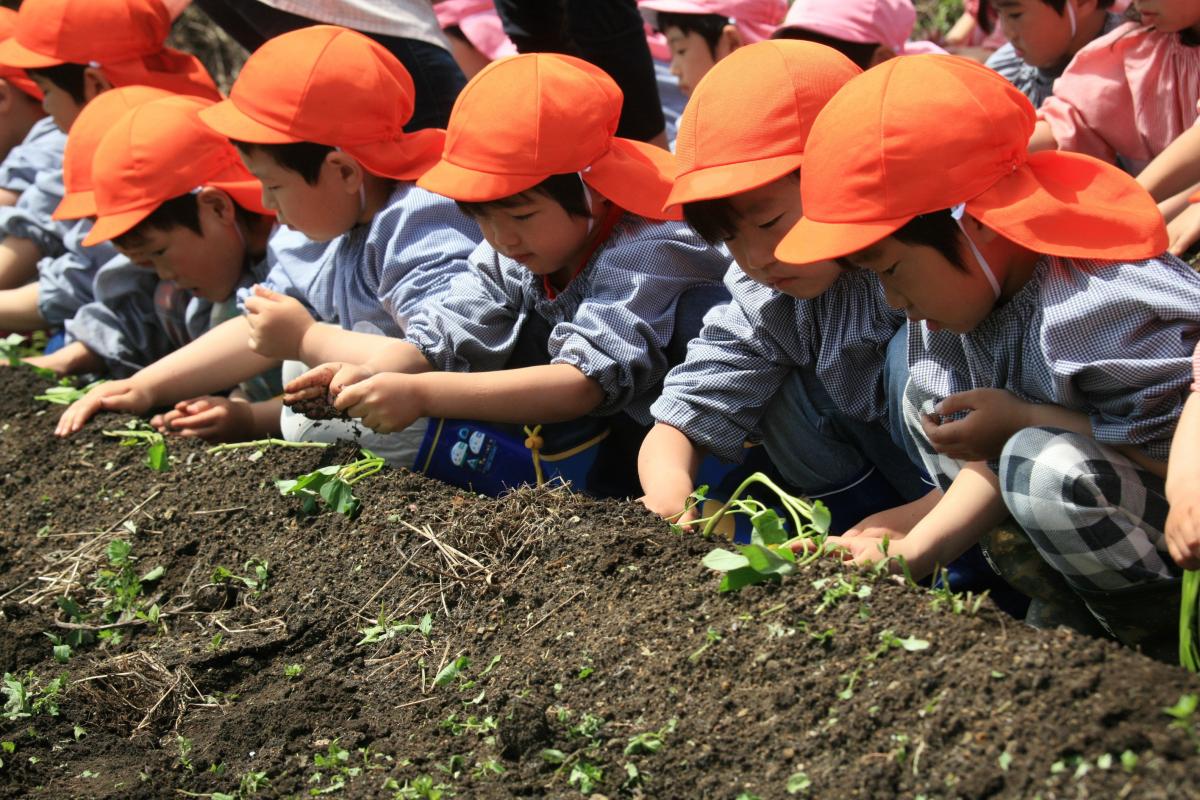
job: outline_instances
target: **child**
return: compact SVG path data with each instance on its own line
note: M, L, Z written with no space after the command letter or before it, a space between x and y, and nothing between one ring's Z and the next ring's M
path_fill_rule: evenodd
M92 160L101 139L124 114L141 103L172 96L166 91L143 86L131 86L105 92L85 107L71 128L63 162L63 182L66 193L51 218L64 224L64 252L55 258L43 258L38 265L38 280L19 288L0 291L0 329L19 330L59 329L83 307L94 300L94 283L99 270L110 262L121 262L120 266L114 265L115 274L105 280L107 285L120 274L131 291L153 290L153 285L140 276L139 272L110 245L85 246L83 242L90 232L96 211L92 178ZM35 365L53 370L61 374L76 374L102 365L90 360L76 362L73 357L84 354L76 346L62 349L50 355L28 360Z
M903 555L914 575L926 575L953 558L1011 513L1044 559L1118 639L1159 655L1174 651L1173 611L1179 606L1178 569L1167 554L1163 467L1190 380L1190 356L1200 336L1200 276L1168 254L1162 218L1152 200L1132 179L1107 164L1078 154L1025 152L1036 117L1026 97L990 70L961 58L916 56L887 63L849 82L819 115L811 131L801 189L806 215L781 242L778 256L803 263L838 257L879 274L892 304L905 309L911 321L906 420L945 496L913 526L893 529L890 555ZM962 461L935 453L928 436L955 425L1005 440L1000 459ZM881 559L878 538L834 539L859 563ZM973 408L962 421L952 421L965 404Z
M0 65L0 152L5 154L0 165L0 206L10 206L16 203L21 193L31 185L38 172L53 168L60 163L66 138L42 108L43 93L22 69ZM0 41L11 37L18 12L0 7Z
M704 75L717 63L739 47L768 38L783 18L786 8L785 0L639 0L638 5L650 24L665 36L671 52L671 72L677 77L680 89L684 95L690 95Z
M491 61L517 53L516 47L504 32L502 23L495 9L493 0L437 0L434 5L439 25L445 33L455 59L468 79L472 77Z
M1200 5L1182 0L1147 0L1138 4L1142 22L1128 22L1080 49L1038 111L1038 123L1029 145L1031 151L1055 149L1084 153L1118 165L1135 175L1196 121L1200 79Z
M909 42L916 18L915 8L908 0L797 0L791 6L784 21L772 37L779 39L797 39L826 45L840 52L863 70L899 55L945 51L930 42Z
M1195 570L1200 568L1200 450L1197 446L1200 441L1200 344L1193 357L1193 381L1171 448L1166 484L1166 496L1170 504L1165 531L1168 549L1176 564L1182 569Z
M1091 41L1112 31L1123 22L1122 16L1109 12L1114 0L982 0L996 8L1001 28L1008 40L985 63L1019 88L1037 109L1052 92L1055 81L1064 71L1076 52Z
M157 405L181 404L158 421L170 430L183 432L211 428L210 420L194 420L189 401L225 389L286 360L318 363L342 356L318 347L323 330L335 326L399 336L421 306L445 292L453 276L464 270L478 232L452 203L416 187L413 181L436 161L444 133L430 129L411 134L401 132L413 109L413 84L406 70L383 47L363 35L335 26L312 26L267 41L244 65L228 101L202 111L201 120L239 143L242 159L263 185L263 202L281 221L313 241L281 253L263 285L244 301L245 314L222 324L128 380L105 383L66 411L57 428L61 436L74 433L99 409L144 412ZM285 437L356 437L350 425L323 424L318 428L304 417L286 411L280 421ZM366 447L402 459L409 443L361 437ZM314 316L333 325L315 325Z
M0 43L0 65L25 69L44 94L44 106L57 125L66 133L84 105L102 91L117 86L146 85L181 93L219 99L217 88L199 61L190 55L163 46L171 25L169 15L159 0L27 0L21 5L12 37ZM39 258L61 254L65 229L50 218L62 195L61 172L57 168L41 174L15 207L0 210L0 232L7 236L0 245L0 288L15 288L35 278Z
M458 201L478 222L485 240L471 256L473 269L455 278L449 292L410 321L404 340L339 333L345 362L320 366L289 385L285 401L331 392L338 407L377 431L401 430L422 417L453 417L494 422L546 423L625 413L642 425L650 423L648 409L668 368L667 347L677 329L676 306L683 292L718 285L729 261L679 223L659 221L670 184L671 156L657 147L613 136L621 111L621 91L600 68L566 55L528 54L492 63L467 84L453 111L441 161L422 177L418 184ZM505 369L525 329L548 328L541 364Z
M806 42L771 41L742 48L714 68L695 91L682 118L677 156L678 172L668 202L668 211L682 203L684 217L709 243L725 242L740 268L726 276L733 302L711 313L683 363L671 371L652 410L657 423L641 447L639 466L646 507L668 518L678 518L693 487L700 460L707 451L727 461L742 461L745 441L762 438L768 456L789 483L809 495L833 494L861 483L856 499L883 484L882 502L894 505L898 496L910 500L929 492L903 448L904 427L890 422L889 403L898 411L906 374L903 350L903 314L887 306L878 279L870 273L844 270L835 262L798 267L775 260L774 247L801 214L798 174L805 159L805 142L812 119L839 87L861 71L834 49ZM834 517L843 530L866 515L860 502L843 504ZM862 482L877 466L899 492L892 492L886 479ZM892 339L897 341L889 368L884 366ZM898 447L889 434L889 424L900 435Z

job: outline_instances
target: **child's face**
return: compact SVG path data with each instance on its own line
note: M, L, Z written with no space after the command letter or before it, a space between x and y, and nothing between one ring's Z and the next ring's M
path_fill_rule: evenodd
M784 236L803 215L797 176L788 175L756 189L728 198L735 215L733 235L723 240L739 266L752 280L799 299L812 299L826 291L839 277L842 270L835 262L828 261L800 266L778 261L773 252Z
M686 96L690 95L698 83L717 62L729 54L734 48L731 36L732 26L728 26L718 41L715 56L704 37L696 32L683 33L678 27L669 26L664 33L671 51L670 71L678 80L681 92Z
M981 270L970 265L961 269L952 264L936 249L923 245L909 245L889 236L876 244L850 256L849 260L860 267L877 273L884 288L889 305L905 311L911 321L925 320L931 330L945 329L957 333L969 332L991 313L996 301L992 288Z
M313 241L328 241L350 230L357 222L363 210L358 192L347 192L338 168L328 157L322 167L316 185L307 183L300 173L280 165L272 155L260 148L240 152L245 166L261 182L263 189L263 205L276 213L278 222L300 232Z
M1159 31L1170 33L1179 32L1190 28L1195 29L1200 28L1200 0L1135 0L1134 4L1137 10L1142 16L1142 22L1155 28Z
M570 280L589 237L588 218L569 215L560 204L548 196L539 192L529 192L521 196L518 204L506 207L488 206L474 216L486 241L500 253L518 262L536 275L548 276L553 284L563 288Z
M1069 13L1065 8L1061 15L1042 0L993 0L1003 33L1012 42L1017 53L1026 63L1039 68L1052 68L1069 59L1072 54L1072 34ZM1082 14L1084 10L1080 9L1076 12ZM1072 4L1076 0L1066 0ZM1088 8L1092 7L1089 1Z
M31 78L44 94L42 105L45 111L62 131L68 132L83 108L83 104L77 103L70 94L45 78L34 73Z
M231 297L242 277L246 256L245 247L235 231L214 216L213 212L200 205L200 235L182 225L167 230L147 229L140 231L135 243L118 245L120 252L135 263L154 270L160 280L174 281L181 287L210 302L223 302Z

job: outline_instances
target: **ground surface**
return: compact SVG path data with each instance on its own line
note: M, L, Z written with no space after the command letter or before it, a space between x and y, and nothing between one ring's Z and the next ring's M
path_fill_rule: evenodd
M1198 687L1196 678L1105 642L1026 628L984 604L975 615L895 582L848 576L852 591L833 601L841 572L824 566L801 578L725 597L699 561L712 543L676 534L634 505L592 502L561 491L525 491L500 501L472 497L402 472L384 471L355 486L363 511L355 523L331 512L298 519L299 499L280 496L272 482L354 454L313 450L236 451L208 456L199 446L171 442L171 471L156 474L141 463L145 452L99 434L126 421L111 415L65 443L50 436L59 409L33 400L43 382L23 372L5 374L0 415L0 487L7 516L0 544L0 668L27 687L26 715L0 719L0 798L125 798L290 796L377 797L603 797L1041 798L1195 797L1196 740L1162 711ZM132 602L144 612L157 602L159 621L82 633L60 623L98 626L115 590L95 587L114 538L130 543L134 578L163 569ZM266 588L257 592L237 577L213 581L217 568L257 581L253 561L267 564ZM65 663L57 662L49 635L82 637ZM65 673L54 716L43 689ZM469 658L457 676L445 667Z

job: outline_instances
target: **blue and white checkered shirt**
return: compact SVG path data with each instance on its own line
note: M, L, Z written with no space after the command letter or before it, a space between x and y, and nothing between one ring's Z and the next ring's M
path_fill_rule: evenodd
M975 388L1004 388L1027 402L1050 403L1089 414L1095 439L1102 444L1139 446L1151 457L1165 462L1191 380L1191 356L1200 338L1200 275L1178 259L1167 255L1138 263L1042 257L1027 284L967 334L928 330L923 323L910 325L908 346L910 377L919 396L939 400L950 394Z
M651 409L655 418L680 430L699 446L727 461L741 461L745 442L760 439L759 421L788 374L797 369L813 369L839 408L858 420L888 422L883 370L888 343L904 322L904 313L888 307L879 280L869 271L845 271L825 293L811 300L796 299L755 282L739 269L732 269L726 279L733 301L709 313L700 335L689 344L686 361L670 370L660 398Z
M549 363L570 364L599 383L606 397L593 414L610 415L624 410L640 422L650 423L649 407L668 368L666 349L675 328L675 308L681 294L692 288L719 284L729 265L729 257L704 242L682 222L652 222L628 213L620 218L609 236L580 273L553 300L546 296L541 277L482 242L471 256L472 270L456 277L447 296L412 319L406 336L439 371L478 372L503 369L526 321L535 315L552 326L548 341Z
M91 230L94 222L89 218L69 221L65 229L64 253L54 258L43 258L38 265L38 308L41 315L51 328L57 328L73 316L83 306L94 300L94 284L97 273L104 264L122 257L109 241L88 247L81 244Z
M7 236L29 239L35 243L44 257L55 257L65 252L63 241L70 221L57 221L52 219L52 215L62 199L65 191L62 179L62 169L39 173L33 184L24 191L14 206L0 207L0 238Z
M44 172L54 172L62 169L66 136L50 117L45 117L35 122L21 143L12 148L0 164L0 188L6 189L20 195L34 183L38 174Z
M359 226L327 243L294 250L289 258L281 258L263 283L266 287L300 300L319 321L340 325L344 329L397 337L403 336L409 319L429 300L445 293L453 277L467 270L468 257L482 236L476 223L462 213L454 202L420 188L409 182L399 182L384 208L367 224ZM238 295L243 305L247 293Z

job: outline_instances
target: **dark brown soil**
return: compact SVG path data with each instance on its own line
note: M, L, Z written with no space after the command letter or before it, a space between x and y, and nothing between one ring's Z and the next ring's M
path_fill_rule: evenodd
M987 605L958 615L928 592L819 565L803 577L725 597L699 561L713 543L675 533L635 505L594 502L559 489L526 490L497 501L468 495L404 472L386 471L355 486L363 511L353 523L331 512L298 519L299 499L281 496L272 482L352 457L352 450L240 450L210 455L195 443L171 440L172 470L154 474L139 450L99 434L126 421L104 416L71 441L50 435L59 410L31 400L42 383L23 371L7 374L0 406L0 488L8 514L0 549L0 669L42 685L66 672L59 710L0 722L0 798L162 798L215 793L250 797L253 772L267 781L254 796L441 797L880 798L1196 798L1197 740L1162 711L1200 688L1194 676L1099 640L1029 629ZM65 664L55 662L48 633L69 634L53 598L67 589L78 605L95 609L104 597L93 586L109 540L129 541L139 575L161 566L166 573L145 588L163 611L159 623L120 628L120 642L81 644ZM259 593L238 578L213 581L217 566L253 580L252 559L269 564L267 588ZM930 643L912 652L885 643L910 636ZM824 602L843 575L855 594ZM361 644L382 617L391 633ZM444 669L462 656L470 660L456 678Z
M303 415L312 420L351 419L346 413L337 409L333 404L332 399L327 393L292 403L288 406L296 413Z

